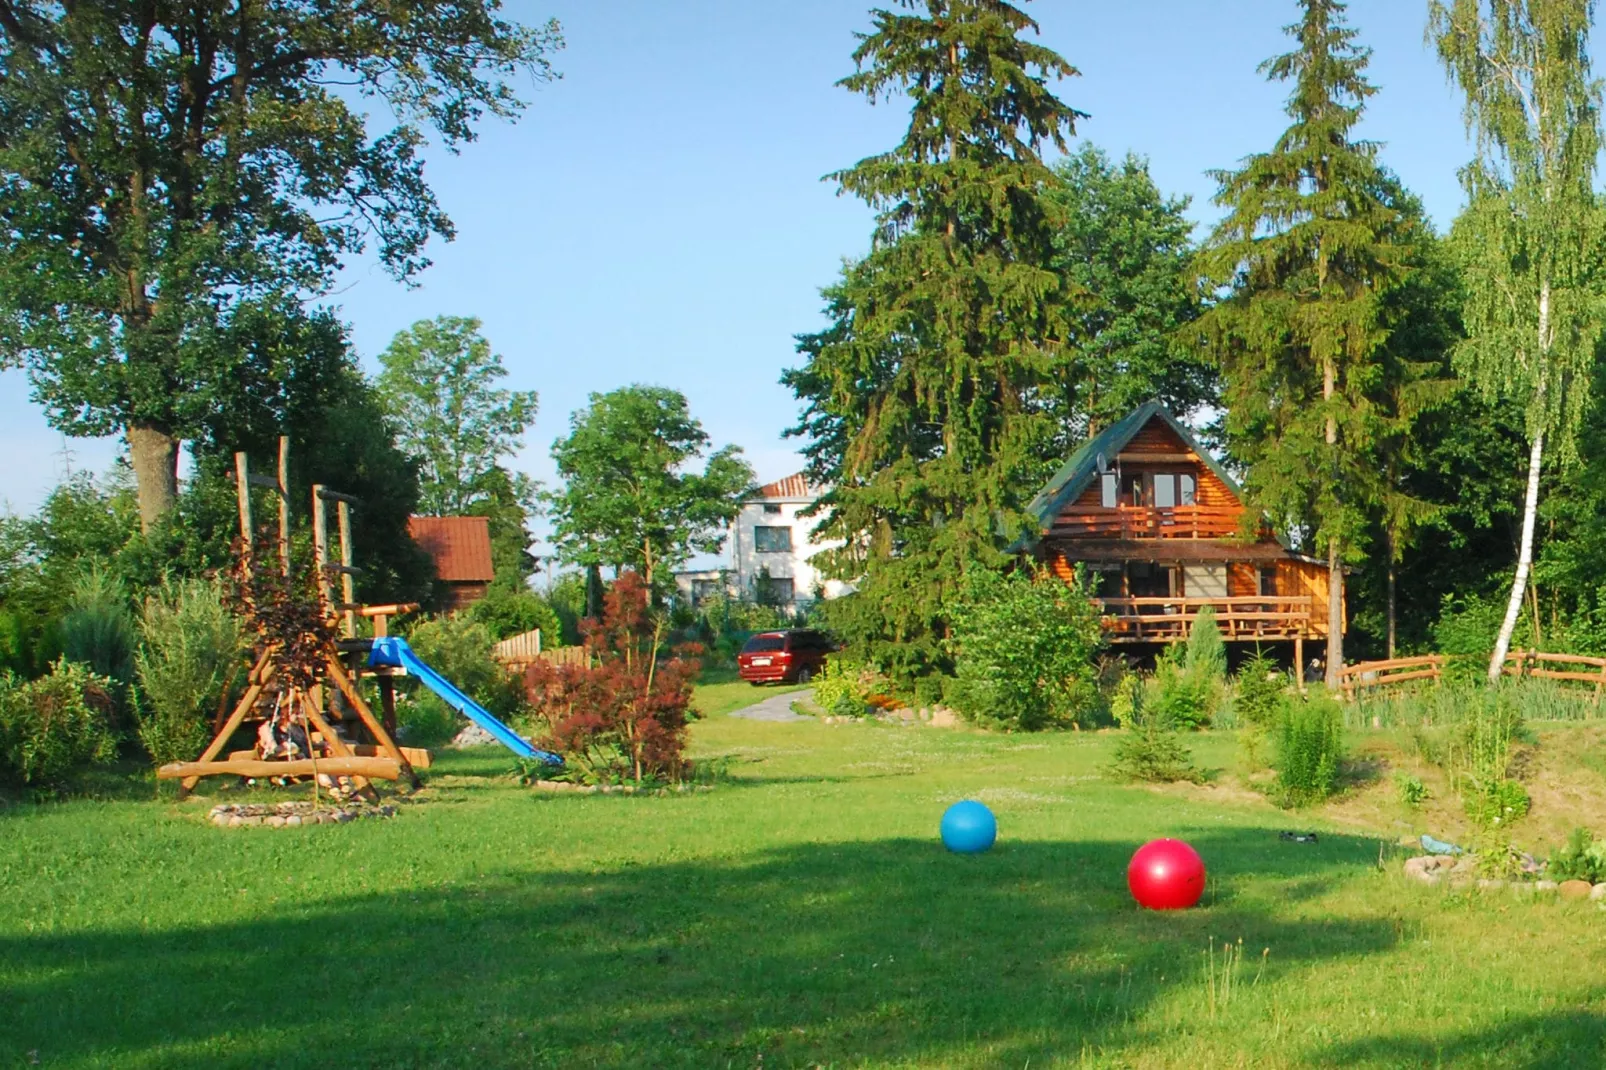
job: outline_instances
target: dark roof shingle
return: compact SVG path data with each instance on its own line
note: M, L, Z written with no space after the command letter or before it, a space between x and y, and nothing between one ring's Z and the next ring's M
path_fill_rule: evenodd
M474 516L410 516L408 523L409 536L433 559L439 579L446 582L490 582L494 576L487 518Z

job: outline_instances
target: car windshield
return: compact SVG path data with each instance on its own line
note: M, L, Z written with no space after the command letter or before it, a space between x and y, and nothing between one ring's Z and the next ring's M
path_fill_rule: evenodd
M785 637L781 635L760 635L753 637L747 641L741 652L745 654L783 651L785 648Z

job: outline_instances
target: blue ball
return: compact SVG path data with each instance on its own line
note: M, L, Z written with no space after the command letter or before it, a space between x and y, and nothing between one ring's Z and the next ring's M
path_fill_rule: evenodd
M990 849L994 844L997 834L997 822L991 811L982 803L970 799L953 804L945 812L941 821L940 832L943 843L951 851L957 853L979 853Z

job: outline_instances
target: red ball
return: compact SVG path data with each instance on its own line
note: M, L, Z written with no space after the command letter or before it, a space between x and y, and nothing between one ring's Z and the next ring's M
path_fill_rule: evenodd
M1135 900L1143 907L1153 910L1185 909L1194 906L1202 896L1206 880L1206 868L1198 853L1185 842L1173 839L1159 839L1144 845L1133 855L1127 871L1128 886Z

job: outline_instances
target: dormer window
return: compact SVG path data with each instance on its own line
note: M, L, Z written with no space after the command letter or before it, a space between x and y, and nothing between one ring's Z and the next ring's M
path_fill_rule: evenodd
M1179 505L1190 506L1196 504L1196 484L1194 475L1184 473L1155 473L1152 478L1152 504L1158 508L1174 508Z

